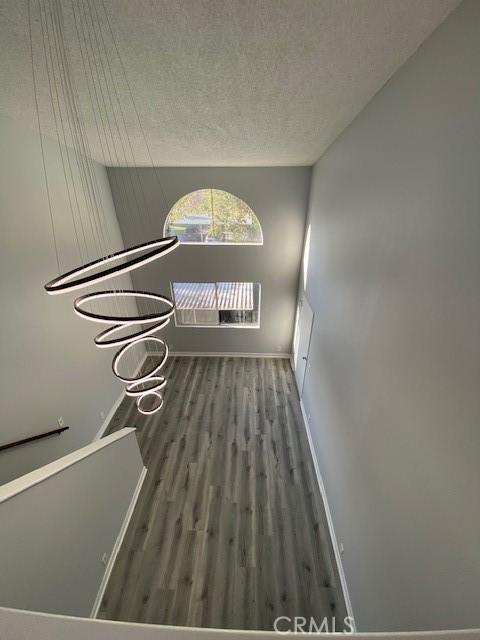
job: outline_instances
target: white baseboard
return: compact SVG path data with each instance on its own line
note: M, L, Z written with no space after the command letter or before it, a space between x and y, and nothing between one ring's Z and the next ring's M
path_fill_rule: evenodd
M300 404L304 423L308 441L314 465L315 473L320 490L326 514L327 521L339 575L342 591L346 606L348 616L353 620L353 631L356 632L356 626L344 570L339 547L338 540L335 533L332 516L327 497L322 475L319 466L314 446L309 422L303 402L300 398Z
M287 353L250 353L228 352L170 352L170 356L175 357L232 357L255 358L290 358L291 354Z
M114 565L120 549L134 510L137 501L148 469L144 466L140 475L134 492L118 535L109 558L90 616L90 618L96 618Z

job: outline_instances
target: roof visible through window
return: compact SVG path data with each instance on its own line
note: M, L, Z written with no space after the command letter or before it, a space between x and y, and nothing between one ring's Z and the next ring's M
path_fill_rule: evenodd
M217 189L210 188L197 190L184 196L177 201L170 211L165 222L164 235L169 236L177 235L181 243L188 244L214 244L263 245L262 229L259 221L252 209L242 200L233 194Z

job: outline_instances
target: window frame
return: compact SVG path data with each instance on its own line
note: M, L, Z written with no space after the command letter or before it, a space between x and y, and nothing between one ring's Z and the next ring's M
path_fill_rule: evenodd
M187 324L179 323L177 317L177 311L174 289L173 285L179 281L170 281L171 298L174 303L174 311L173 318L175 327L179 328L194 329L198 328L205 329L260 329L261 325L261 306L262 286L260 282L252 282L253 285L258 285L258 319L256 323L247 323L243 324L239 323L230 323L206 324ZM224 281L209 281L207 282L203 282L200 284L217 284ZM181 282L184 284L189 284L189 282ZM194 284L199 281L196 281L191 283Z
M254 218L257 222L260 230L261 241L257 242L234 242L228 241L222 242L218 241L208 242L204 242L184 240L179 239L179 243L183 245L196 246L240 246L244 247L247 246L256 247L264 245L264 239L263 228L258 217L251 207L241 198L230 192L223 189L219 189L212 187L203 187L187 193L177 199L168 212L165 219L163 227L163 235L166 236L169 217L172 211L182 199L199 191L206 191L210 190L223 192L236 199L239 200L249 208Z

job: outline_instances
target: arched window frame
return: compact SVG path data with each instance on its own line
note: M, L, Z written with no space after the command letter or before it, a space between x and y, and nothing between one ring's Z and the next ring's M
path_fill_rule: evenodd
M164 235L178 235L180 242L184 244L202 246L259 246L263 245L263 230L261 224L256 215L249 205L240 198L229 192L222 190L211 188L205 188L196 190L186 194L176 201L170 210L165 220L164 227ZM179 233L175 232L174 225L172 225L172 215L176 216L178 208L184 207L188 207L188 201L194 200L195 198L204 199L202 205L204 209L208 202L207 198L210 197L211 201L211 219L214 220L215 210L215 195L219 198L227 198L232 200L232 205L236 204L243 214L252 217L252 225L255 229L257 237L254 241L242 240L238 241L224 240L193 240L183 239ZM214 225L210 222L196 225L192 223L192 227L208 226L210 231ZM223 233L233 233L224 229ZM199 221L202 217L197 214ZM178 225L179 220L174 220ZM184 219L187 219L184 212ZM202 218L206 220L206 215ZM204 233L201 229L199 233ZM192 219L197 216L193 215Z

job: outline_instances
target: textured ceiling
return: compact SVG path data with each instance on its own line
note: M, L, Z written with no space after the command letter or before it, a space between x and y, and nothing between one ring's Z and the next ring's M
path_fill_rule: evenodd
M108 12L155 164L167 166L311 165L434 29L459 4L459 0L104 0L93 0L99 10L95 20L106 34L104 7ZM26 0L0 0L0 111L32 128L36 126L31 74ZM148 158L133 110L126 107L126 124L137 164L148 164ZM42 126L48 135L55 135L51 112L48 108L47 82L40 86ZM104 162L92 118L85 114L94 158ZM82 101L89 97L81 78L79 54L72 49L72 64ZM69 41L73 42L71 0L62 0ZM130 97L123 83L119 99L128 106ZM122 158L109 158L107 164L133 164ZM79 7L89 0L73 0ZM121 83L123 76L114 70Z

